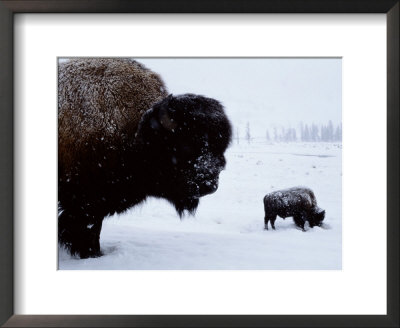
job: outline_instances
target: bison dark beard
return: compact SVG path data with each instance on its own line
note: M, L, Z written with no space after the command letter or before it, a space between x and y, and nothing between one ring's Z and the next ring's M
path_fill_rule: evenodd
M190 215L194 215L196 211L199 204L199 199L197 198L187 198L189 199L181 200L177 200L173 202L176 210L180 217L182 218L186 210Z

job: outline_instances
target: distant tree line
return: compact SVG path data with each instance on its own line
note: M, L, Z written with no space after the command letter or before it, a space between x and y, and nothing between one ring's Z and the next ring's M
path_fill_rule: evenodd
M300 128L301 132L300 140L306 142L310 141L315 142L342 142L342 124L340 123L335 128L331 120L325 125L317 125L313 123L309 126L308 124L301 124Z
M334 125L330 119L327 124L322 124L318 125L314 123L310 124L305 124L301 123L299 129L280 127L281 128L274 127L271 133L267 128L265 136L266 140L270 142L294 142L298 141L307 142L342 142L342 124ZM254 138L251 133L249 121L247 122L244 137L244 138L249 144ZM237 127L234 133L234 138L238 144L240 139L239 134L239 130Z
M266 137L267 141L284 142L293 142L297 141L310 142L342 142L342 125L341 123L336 126L333 125L332 121L329 121L326 125L324 124L318 125L313 123L309 125L301 123L300 126L300 135L298 136L295 128L286 128L282 127L279 129L275 127L273 130L273 138L271 139L268 129L266 132Z

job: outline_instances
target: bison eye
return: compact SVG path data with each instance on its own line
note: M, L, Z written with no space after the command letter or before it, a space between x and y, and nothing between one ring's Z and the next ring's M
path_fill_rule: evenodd
M156 130L160 129L160 125L158 121L154 118L153 117L150 121L150 125L151 129Z
M179 152L182 157L186 158L190 157L192 158L197 157L203 148L201 145L197 144L196 143L194 140L185 140L188 142L184 142L177 146L177 152Z
M193 148L189 146L185 145L181 147L182 155L186 157L187 157L193 154L194 152Z

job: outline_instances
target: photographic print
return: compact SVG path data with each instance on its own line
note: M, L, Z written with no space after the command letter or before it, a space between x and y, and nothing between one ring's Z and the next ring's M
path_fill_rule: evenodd
M342 59L337 58L90 58L58 58L58 266L59 270L342 270Z

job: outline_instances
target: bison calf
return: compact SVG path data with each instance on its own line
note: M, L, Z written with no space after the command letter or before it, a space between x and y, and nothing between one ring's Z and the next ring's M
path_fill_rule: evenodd
M325 216L325 211L318 207L315 196L312 190L302 187L296 187L270 193L263 198L265 214L265 229L268 230L268 223L270 220L272 229L276 229L274 224L277 215L282 218L293 217L295 224L304 231L304 225L307 220L311 228L315 226L321 226Z

